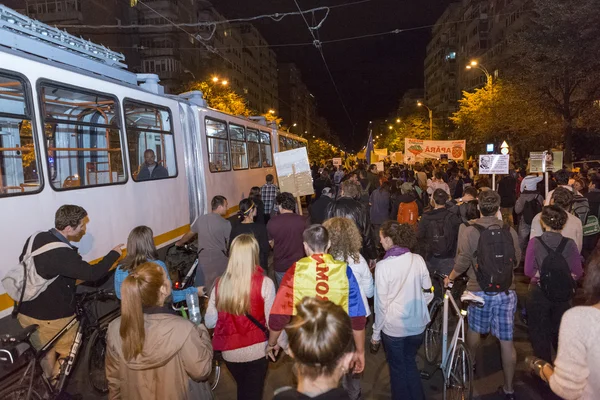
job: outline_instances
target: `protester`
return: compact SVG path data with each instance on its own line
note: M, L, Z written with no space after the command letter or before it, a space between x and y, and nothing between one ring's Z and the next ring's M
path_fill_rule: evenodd
M519 216L518 227L518 235L521 251L525 252L529 240L531 229L531 225L535 216L541 212L544 200L544 198L537 190L537 186L538 180L533 177L527 176L521 185L521 193L515 204L515 213Z
M380 227L388 218L390 211L390 183L385 182L370 194L370 220L373 228L373 232L378 232ZM377 233L375 233L375 240L376 242Z
M374 261L377 257L376 244L373 239L372 230L370 219L369 210L356 199L361 196L358 185L351 181L346 181L342 183L341 197L329 204L327 210L327 218L338 217L349 218L353 220L361 233L363 244L361 252L365 259L374 265Z
M503 221L508 224L512 227L514 227L513 212L515 206L516 200L516 184L517 180L514 176L514 171L511 170L509 174L503 176L500 180L498 184L498 194L500 195L501 199L500 209L502 216Z
M268 223L275 204L276 197L279 193L279 189L274 183L274 178L272 174L267 174L265 180L266 178L266 183L262 186L261 191L261 198L264 203L264 217L265 223Z
M276 393L274 400L288 400L313 398L323 400L338 400L349 399L344 389L338 387L340 379L351 370L354 354L354 334L350 318L343 308L331 302L305 296L295 307L295 315L285 329L289 338L289 351L294 360L294 368L298 381L297 389L286 388Z
M450 196L450 190L448 184L443 180L443 176L441 171L436 169L433 179L429 180L428 183L427 189L427 193L431 196L435 190L439 188L442 189Z
M322 191L321 196L311 204L310 203L309 208L310 220L311 224L318 224L323 223L327 217L327 208L332 201L334 194L331 188L325 187Z
M583 286L586 298L586 305L575 307L565 312L561 320L557 355L554 364L554 368L548 363L542 360L530 359L530 367L544 380L548 382L554 393L564 399L571 400L592 400L600 397L600 381L597 374L600 369L600 343L598 339L600 332L600 261L595 253L591 259L587 267Z
M372 192L380 186L380 179L379 179L377 166L374 164L370 164L369 168L366 174L366 178L368 182L368 191L369 197L372 193Z
M341 305L351 318L355 347L353 373L358 374L364 370L365 363L364 352L366 316L366 310L360 294L360 287L350 267L344 261L336 261L331 255L327 253L330 241L328 231L322 225L314 225L305 230L303 235L304 247L307 257L298 260L287 272L283 279L275 300L269 319L270 335L266 356L273 357L278 353L279 349L277 342L282 329L288 324L295 311L294 305L301 301L305 296L321 298L327 298L335 304ZM316 277L311 280L306 277Z
M121 287L123 282L128 276L136 271L139 266L151 262L156 264L163 268L170 282L169 272L164 262L158 259L158 252L155 246L153 232L148 226L138 226L130 232L127 242L127 254L115 271L114 282L115 294L121 300ZM184 301L187 294L200 295L204 295L204 287L190 287L183 290L176 290L172 291L172 298L173 302L177 302Z
M85 262L79 254L77 248L69 242L78 242L85 235L86 225L89 220L86 210L76 205L63 205L55 212L54 228L37 234L32 244L31 252L35 252L47 245L55 246L55 248L41 253L34 257L36 271L41 277L54 279L35 299L19 303L17 318L23 328L33 325L38 325L38 329L31 335L32 344L38 349L47 343L67 325L75 316L75 306L76 280L80 280L93 282L105 277L113 265L121 255L121 245L116 246L94 265ZM71 346L75 339L77 326L73 326L58 340L41 361L42 368L46 377L53 378L60 372L59 358L63 359L69 356ZM30 243L31 237L26 242L19 260L23 261Z
M270 250L270 246L268 236L267 229L265 225L253 221L258 213L258 210L254 202L250 199L244 199L240 201L238 213L239 222L233 225L229 239L229 244L233 243L233 239L242 234L252 234L259 244L259 264L264 270L268 269L268 258Z
M545 232L539 237L531 239L525 259L525 275L531 278L527 303L527 309L529 333L535 356L550 362L552 354L552 349L557 347L560 321L563 315L571 306L571 301L576 287L574 279L579 279L583 273L580 254L575 243L572 239L563 237L560 233L567 221L567 213L558 206L554 205L544 207L541 217L541 222Z
M406 223L416 228L418 221L418 217L423 213L423 205L416 191L416 187L411 183L406 182L401 185L401 195L396 198L398 205L394 215L390 215L390 219L396 220L401 223Z
M516 351L513 343L514 325L514 317L517 301L513 270L519 264L521 253L516 232L510 227L499 222L496 216L500 206L500 197L494 190L480 192L478 199L479 207L482 217L476 220L469 226L461 225L458 238L457 254L453 271L446 280L446 285L464 273L468 276L467 290L484 299L485 305L481 308L474 305L468 306L468 321L467 342L472 357L474 358L481 339L479 335L491 333L500 340L501 355L505 385L498 390L508 400L515 399L513 383L516 363ZM494 245L491 244L496 236L499 242ZM480 271L486 271L485 275Z
M375 272L376 289L375 294L375 321L371 343L377 346L382 339L390 372L392 399L397 400L411 399L420 400L425 398L416 361L417 352L423 341L425 329L430 320L427 305L433 297L432 293L425 294L423 289L431 289L432 283L425 262L419 255L411 253L418 242L414 232L409 226L393 221L388 221L382 225L380 232L381 243L386 252L384 259L378 262Z
M554 173L554 178L558 187L561 187L567 190L573 194L573 188L569 184L569 173L566 169L559 170ZM550 190L546 196L544 205L550 205L554 190Z
M435 208L428 212L424 213L419 223L417 236L419 241L425 243L426 246L424 254L427 261L428 268L432 273L436 272L447 275L451 272L454 265L454 260L459 227L462 224L460 218L446 208L446 204L449 199L448 194L442 189L437 189L433 192L431 205Z
M600 175L595 174L590 178L589 189L585 196L587 198L590 210L590 215L600 219ZM583 241L583 252L584 256L589 256L597 244L600 234L598 233L585 235Z
M275 296L275 287L273 281L264 275L264 270L258 265L259 244L251 234L241 234L232 241L229 262L226 271L216 284L215 288L211 293L208 307L205 317L205 323L208 329L214 328L213 344L214 350L221 351L228 369L237 382L237 399L261 400L269 361L265 360L265 349L267 345L267 322Z
M261 188L257 186L253 186L250 190L248 198L252 200L256 207L256 215L253 221L260 224L266 224L265 217L265 206L262 200Z
M184 400L201 397L203 393L210 394L210 387L199 382L208 378L211 371L213 353L208 332L203 325L197 326L175 314L164 302L171 292L171 284L163 268L151 261L141 265L123 281L122 290L121 315L109 324L106 339L106 376L108 383L109 399L147 400L152 399L160 400L169 399Z
M204 286L209 292L217 277L221 276L225 269L228 261L227 252L231 228L231 223L223 217L227 214L228 206L227 200L224 196L218 195L211 200L211 213L205 214L197 217L189 232L176 242L176 246L183 246L194 238L197 233L198 253L198 266L200 270L196 275L196 279L195 286Z
M477 198L478 192L476 188L472 186L469 186L464 189L463 197L459 199L457 203L453 202L448 202L447 207L449 211L459 216L463 223L468 223L470 220L479 218L480 216L479 212L477 208Z
M573 193L570 191L562 187L558 187L553 193L550 201L550 205L557 205L567 212L567 220L561 232L562 236L569 238L574 240L580 252L582 248L583 236L582 224L579 218L570 213L571 206L573 199ZM541 223L541 212L532 219L530 238L542 236L543 230Z
M304 257L304 250L302 237L306 224L305 219L301 216L294 213L296 206L296 200L291 193L285 192L278 195L276 201L279 207L280 214L271 219L267 225L268 236L270 244L273 249L273 267L275 274L277 285L279 286L283 277L288 269L299 259Z

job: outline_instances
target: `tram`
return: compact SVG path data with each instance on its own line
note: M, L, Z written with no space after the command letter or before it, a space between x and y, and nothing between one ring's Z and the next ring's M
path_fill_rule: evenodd
M127 71L121 54L25 17L0 4L0 255L0 277L17 264L25 242L32 233L53 228L55 211L63 204L76 204L86 209L89 217L86 233L76 245L85 260L91 262L98 260L117 244L126 242L128 234L136 225L147 225L153 229L157 248L164 248L181 237L197 217L209 211L210 199L218 193L228 198L232 213L239 200L247 196L251 187L264 184L267 173L276 176L272 153L306 145L306 139L278 130L261 119L232 116L207 107L199 91L176 96L164 94L156 75L140 75ZM0 285L0 318L10 313L13 302ZM155 177L141 173L147 157L154 158L154 167L163 171Z

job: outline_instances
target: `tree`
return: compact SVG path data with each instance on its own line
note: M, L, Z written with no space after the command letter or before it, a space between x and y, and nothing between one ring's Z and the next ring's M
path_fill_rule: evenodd
M381 134L383 137L377 145L378 148L386 148L391 152L404 151L405 139L410 138L429 140L430 136L429 117L419 110L415 110L412 114L404 114L399 118L400 122L391 123L388 127L387 125ZM440 132L434 120L434 139L440 139ZM390 125L392 128L388 129Z
M546 101L549 108L562 119L562 134L565 152L564 157L565 163L572 162L573 134L577 119L585 109L591 107L593 103L600 95L600 22L600 8L597 0L532 0L534 7L534 17L526 29L520 33L514 44L515 51L514 64L517 68L512 72L516 77L532 86L534 94Z
M496 80L492 85L491 81L485 87L477 89L473 92L463 92L463 97L459 102L459 109L450 119L457 127L455 137L467 140L467 149L482 149L486 143L499 143L505 140L510 144L512 154L518 154L520 159L526 159L529 151L535 150L540 151L557 146L559 142L560 122L555 115L547 111L539 100L531 96L531 89L508 81Z
M206 100L209 107L234 115L239 115L247 117L253 114L252 110L247 105L247 101L228 86L224 85L216 84L211 81L196 81L188 84L184 87L184 91L199 90L203 93L203 98Z

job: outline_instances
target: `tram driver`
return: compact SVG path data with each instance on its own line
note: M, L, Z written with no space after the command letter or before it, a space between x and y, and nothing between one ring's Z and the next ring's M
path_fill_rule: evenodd
M144 153L144 161L137 176L137 180L139 181L156 179L165 178L169 176L167 169L163 166L155 162L156 158L155 153L152 149L147 149Z

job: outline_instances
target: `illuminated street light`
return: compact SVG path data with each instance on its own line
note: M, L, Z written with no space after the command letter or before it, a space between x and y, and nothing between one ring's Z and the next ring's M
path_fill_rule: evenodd
M275 114L275 110L271 109L270 110L269 108L268 113L273 114Z
M396 118L396 123L400 123L401 121L401 120L399 117L397 120Z
M217 82L219 81L219 78L216 76L215 75L212 79L212 81L216 83Z
M228 81L227 80L223 80L222 82L221 80L221 84L224 86L228 85Z
M431 109L426 105L420 101L418 101L417 104L420 107L424 107L429 111L430 129L430 140L433 140L433 113Z
M389 130L392 130L393 128L390 124L388 127Z
M474 68L478 69L484 73L486 77L487 81L487 84L492 84L492 77L488 70L483 66L477 62L478 61L473 60L466 67L467 70L471 70Z
M293 127L296 127L297 125L297 123L293 123Z

